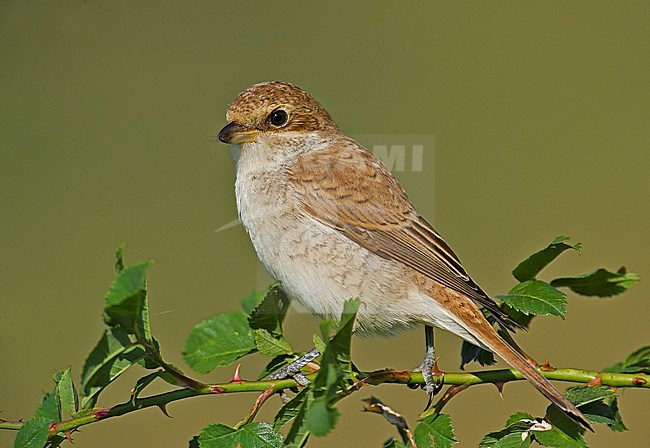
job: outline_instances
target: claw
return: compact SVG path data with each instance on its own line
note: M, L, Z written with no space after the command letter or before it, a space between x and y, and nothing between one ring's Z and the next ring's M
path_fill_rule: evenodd
M301 386L307 386L310 382L301 371L301 369L310 363L321 354L316 349L312 349L299 358L295 360L288 365L269 376L269 380L279 380L291 377Z

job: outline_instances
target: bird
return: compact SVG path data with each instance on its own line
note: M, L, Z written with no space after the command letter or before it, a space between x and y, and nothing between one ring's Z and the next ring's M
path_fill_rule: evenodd
M432 326L444 329L477 346L495 353L524 376L543 395L583 428L591 429L589 422L580 410L569 401L532 365L524 352L500 336L483 312L502 327L511 330L516 325L507 313L469 276L455 253L439 234L416 210L398 181L377 156L342 132L326 109L304 90L288 82L270 81L253 85L241 92L232 102L226 113L227 123L218 134L218 141L229 144L236 171L235 193L239 218L249 235L260 261L271 277L278 281L287 296L322 319L338 319L348 298L359 298L361 302L354 324L354 334L364 337L389 336L424 325L427 337L427 355L423 363L425 390L434 392ZM311 350L311 359L318 357L318 351ZM299 368L290 369L285 372L298 373Z

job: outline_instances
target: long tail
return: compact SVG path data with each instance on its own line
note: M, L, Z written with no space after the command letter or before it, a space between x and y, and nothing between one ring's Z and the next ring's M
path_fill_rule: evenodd
M538 371L529 363L523 355L512 347L502 338L498 334L491 325L482 325L479 327L465 328L472 334L481 341L491 350L518 371L549 400L570 417L584 428L593 432L589 422L582 412L574 405L570 402Z

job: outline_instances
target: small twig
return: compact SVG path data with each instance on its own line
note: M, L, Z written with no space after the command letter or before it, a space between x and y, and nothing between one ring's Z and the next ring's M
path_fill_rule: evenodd
M273 393L300 386L292 378L281 380L249 381L215 384L205 384L195 390L185 388L143 398L140 398L110 407L96 407L81 416L52 424L49 432L50 436L73 430L82 426L150 407L166 405L172 402L196 396L248 392L264 392L272 389ZM555 380L586 384L600 376L600 384L611 387L624 388L632 387L641 388L650 388L650 375L636 373L632 374L599 372L565 368L552 371L540 371L542 375L551 380ZM502 369L468 373L445 373L444 384L453 385L473 385L524 380L523 375L512 369ZM377 385L386 383L405 384L412 386L424 384L421 372L383 370L372 372L362 372L358 374L362 382L353 386L350 391L358 390L361 384ZM0 429L11 430L18 430L24 425L24 421L12 421L0 420ZM317 373L305 375L313 382Z

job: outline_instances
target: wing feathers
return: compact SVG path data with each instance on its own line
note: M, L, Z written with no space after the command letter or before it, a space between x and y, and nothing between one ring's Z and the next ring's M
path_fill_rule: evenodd
M294 185L305 211L315 219L341 232L350 239L383 258L400 262L439 283L469 297L489 311L502 326L509 329L515 324L509 317L467 274L456 255L427 221L418 216L408 198L395 178L374 155L352 140L346 140L342 145L333 145L316 153L301 155L287 171L289 179ZM356 153L354 158L349 156L350 149Z

